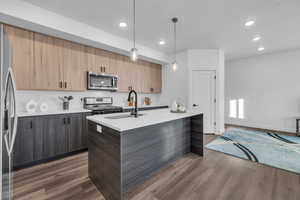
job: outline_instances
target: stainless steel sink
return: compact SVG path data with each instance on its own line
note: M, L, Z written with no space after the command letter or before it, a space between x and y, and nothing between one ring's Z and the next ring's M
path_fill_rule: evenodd
M103 118L110 119L116 119L131 118L135 116L133 115L127 114L123 114L121 115L111 116L105 117ZM138 114L138 117L145 115L146 114Z

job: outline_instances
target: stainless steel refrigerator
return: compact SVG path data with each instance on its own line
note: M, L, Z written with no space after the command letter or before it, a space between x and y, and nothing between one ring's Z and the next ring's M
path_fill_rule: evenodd
M0 101L1 99L0 108L0 147L1 145L0 159L1 163L0 164L1 171L0 194L1 194L0 199L4 200L8 200L12 199L13 191L13 151L16 135L16 131L18 118L16 112L16 101L15 84L13 72L12 67L12 47L8 38L5 33L4 26L0 23L0 49L1 47L0 56Z

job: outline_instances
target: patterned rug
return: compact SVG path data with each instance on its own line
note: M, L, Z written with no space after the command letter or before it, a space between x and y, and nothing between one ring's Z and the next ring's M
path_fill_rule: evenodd
M226 131L224 135L217 138L205 146L209 149L218 151L238 157L252 161L283 169L290 171L295 172L300 174L300 137L294 136L288 136L274 133L270 132L265 132L253 131L241 129L231 129Z

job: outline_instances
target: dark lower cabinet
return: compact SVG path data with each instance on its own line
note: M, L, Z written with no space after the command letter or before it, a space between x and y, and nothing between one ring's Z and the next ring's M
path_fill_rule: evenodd
M23 117L19 118L16 139L14 149L14 167L21 168L24 166L31 165L38 161L48 160L52 158L79 150L83 150L87 148L87 140L88 134L86 116L91 115L88 113L76 113L74 114L68 114L54 115L30 117Z
M91 113L83 113L82 128L83 126L82 137L82 142L83 148L88 148L88 120L86 120L86 117L92 115Z
M23 118L19 119L18 124L17 132L14 149L14 165L17 166L23 165L30 162L37 160L39 160L43 158L43 126L42 127L43 122L44 121L37 117L26 117L28 118Z
M43 117L44 121L44 150L43 154L44 158L52 157L55 156L69 152L68 151L68 144L66 128L66 119L65 115L50 115L52 116Z
M83 143L83 130L82 126L83 126L82 114L73 114L68 116L68 123L66 127L66 131L68 135L69 139L68 151L72 152L73 151L79 150L83 148L84 148Z

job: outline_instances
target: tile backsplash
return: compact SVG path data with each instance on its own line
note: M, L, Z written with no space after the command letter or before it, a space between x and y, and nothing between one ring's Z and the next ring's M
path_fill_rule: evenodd
M18 91L16 96L17 100L17 112L26 112L26 104L31 100L32 100L38 103L37 112L39 111L39 107L41 103L46 103L49 107L48 111L58 110L62 110L62 101L57 97L62 96L73 96L74 98L70 103L70 109L78 109L83 107L83 103L81 99L84 97L113 97L114 105L123 106L127 106L127 101L128 93L111 92L101 91L91 91L79 92L57 91ZM153 105L160 105L160 94L138 94L138 104L143 105L144 97L150 97Z

